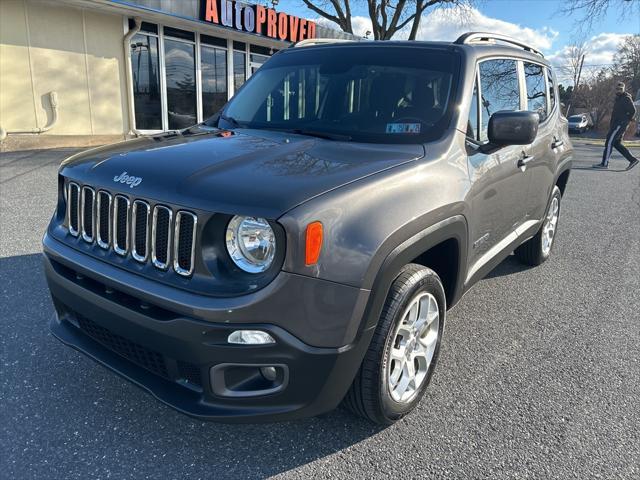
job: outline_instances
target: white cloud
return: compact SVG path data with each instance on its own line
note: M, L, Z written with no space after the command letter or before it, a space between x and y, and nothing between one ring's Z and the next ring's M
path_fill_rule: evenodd
M534 29L483 15L478 9L467 7L461 8L445 8L434 10L422 17L416 40L443 41L453 41L462 34L471 31L481 31L498 33L512 36L524 41L541 50L551 49L552 43L559 33L548 28ZM367 30L371 30L371 20L367 17L355 15L352 19L354 34L360 36L364 36ZM410 25L394 37L394 39L407 39L410 31ZM335 24L325 19L316 19L317 22L330 28L337 28Z
M474 8L451 8L434 10L422 18L417 38L418 40L452 41L464 33L471 31L477 31L497 33L507 35L518 39L540 50L548 50L559 33L549 28L536 29L486 16Z
M582 76L583 79L587 80L592 76L598 73L603 67L607 67L613 64L615 55L619 46L624 40L627 34L608 33L601 33L592 37L585 42L585 58ZM558 74L560 83L568 84L572 83L570 68L571 46L565 45L564 47L551 54L548 58L551 63L557 67Z
M560 33L548 27L536 29L486 16L477 9L469 7L435 9L423 16L417 36L417 40L438 41L453 41L462 34L471 31L493 32L510 36L521 40L542 51L550 62L560 68L568 64L567 59L571 48L567 45L559 49L553 50L554 45ZM618 47L626 35L611 33L601 33L590 38L587 43L587 50L584 73L587 78L600 70L601 66L611 64ZM351 19L355 35L364 36L366 32L372 30L370 18L363 16L356 16ZM560 83L570 84L565 71L558 67L557 73ZM335 24L323 18L318 18L317 23L333 29L337 28ZM409 25L393 39L405 39L409 36L410 27Z

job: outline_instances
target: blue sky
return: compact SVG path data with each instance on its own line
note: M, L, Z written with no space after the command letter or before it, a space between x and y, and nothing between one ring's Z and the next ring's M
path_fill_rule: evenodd
M564 2L559 0L476 0L465 24L461 24L460 17L442 10L438 11L429 10L423 17L419 39L453 40L461 33L471 30L489 31L514 36L526 41L541 50L551 61L559 66L566 64L567 46L576 38L580 36L577 32L580 26L581 14L568 15L558 12ZM617 47L625 35L640 33L640 2L636 2L637 15L627 15L623 17L615 8L611 8L603 18L597 20L589 30L583 32L582 37L587 43L588 51L584 65L590 66L586 71L595 73L601 66L610 64ZM369 29L365 0L352 0L352 8L354 17L354 28L358 34ZM315 20L317 15L306 7L301 0L280 0L277 9ZM326 22L327 26L334 26L330 22Z

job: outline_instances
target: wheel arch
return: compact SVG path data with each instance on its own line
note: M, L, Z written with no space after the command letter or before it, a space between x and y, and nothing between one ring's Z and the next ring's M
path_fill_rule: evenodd
M411 263L417 263L432 269L440 276L444 286L448 309L452 306L462 297L466 264L468 239L466 218L462 215L456 215L438 222L401 242L386 256L374 279L362 326L365 330L376 326L390 287L404 265Z
M569 167L558 173L555 183L559 188L561 192L561 195L564 196L565 190L568 183L569 178L571 169Z

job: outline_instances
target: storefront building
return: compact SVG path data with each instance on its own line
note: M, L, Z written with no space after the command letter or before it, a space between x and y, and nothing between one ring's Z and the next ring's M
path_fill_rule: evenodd
M298 41L311 38L350 38L347 34L318 26L312 21L291 15L267 5L224 0L0 0L0 137L51 136L125 137L129 135L183 128L201 121L215 113L272 54Z

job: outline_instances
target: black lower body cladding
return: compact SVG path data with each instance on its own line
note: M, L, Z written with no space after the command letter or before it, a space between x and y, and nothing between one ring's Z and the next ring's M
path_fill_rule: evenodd
M313 321L318 322L308 334L322 336L323 328L330 338L336 338L336 317L346 298L353 298L348 316L342 318L342 338L349 336L353 328L354 342L328 347L312 346L275 321L265 323L225 321L223 309L219 321L204 320L198 316L199 306L190 307L192 315L184 315L185 305L177 303L170 309L173 299L167 296L167 290L159 292L156 302L144 291L131 286L135 275L92 259L80 263L74 257L80 253L49 237L44 238L45 272L56 310L50 325L53 334L64 343L84 353L150 392L163 402L184 413L203 419L228 422L280 421L316 415L335 408L348 390L370 341L372 330L356 333L358 325L352 326L349 322L362 318L365 303L346 286L347 292L338 300L334 291L336 284L292 275L288 282L319 282L314 291L324 303L311 305L316 311ZM227 344L229 333L242 329L264 330L275 339L276 344L248 346ZM268 300L259 298L253 301L271 309L270 301L286 305L286 301L272 296L286 295L288 288L279 293L273 291ZM285 310L274 312L265 310L265 319L273 319L275 314L286 316L291 314ZM264 375L265 367L274 367L269 375ZM332 300L341 304L332 306Z

